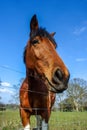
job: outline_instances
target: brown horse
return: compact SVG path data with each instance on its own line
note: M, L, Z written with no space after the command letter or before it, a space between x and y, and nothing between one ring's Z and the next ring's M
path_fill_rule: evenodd
M44 29L39 27L38 22L36 15L34 15L31 20L30 25L30 39L27 44L25 48L24 55L24 60L26 67L26 77L20 89L20 113L22 121L23 127L24 125L24 130L30 130L30 116L33 115L40 115L42 120L42 122L41 126L38 126L37 130L48 130L48 123L51 112L52 105L54 104L55 98L55 93L59 93L62 92L67 89L69 77L69 72L62 60L56 52L55 48L56 48L57 45L53 37L54 33L50 34Z

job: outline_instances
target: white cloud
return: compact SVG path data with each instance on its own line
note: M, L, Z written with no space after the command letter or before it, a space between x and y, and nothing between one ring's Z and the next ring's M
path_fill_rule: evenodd
M77 58L76 61L78 62L82 62L87 61L87 58Z
M79 35L86 31L87 30L87 26L83 26L83 27L76 28L73 32L75 35Z
M13 94L14 92L13 91L6 88L0 88L0 92L5 93Z
M10 85L10 83L8 82L1 82L1 86L5 87L9 87Z

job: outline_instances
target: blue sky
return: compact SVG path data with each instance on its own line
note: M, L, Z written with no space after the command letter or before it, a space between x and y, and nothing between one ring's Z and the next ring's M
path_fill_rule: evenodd
M9 100L10 95L13 93L11 87L19 82L20 78L25 77L25 67L23 61L23 51L29 37L29 26L30 20L33 15L33 14L37 14L39 25L46 28L49 32L56 32L55 39L58 44L57 51L70 71L71 77L72 78L82 78L86 80L87 80L87 0L42 0L44 1L38 0L39 1L31 0L0 0L0 78L2 82L2 84L0 87L0 95L2 96L2 100L4 101L6 97L6 101ZM19 72L13 71L11 70L13 69L19 71Z

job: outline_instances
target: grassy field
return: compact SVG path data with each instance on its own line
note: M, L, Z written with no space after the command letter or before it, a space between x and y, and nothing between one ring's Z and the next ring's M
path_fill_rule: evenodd
M51 117L49 123L49 130L87 130L87 112L52 112ZM20 117L19 112L18 110L8 110L1 112L0 110L0 130L23 130L23 126L22 128ZM31 124L32 128L34 128L36 124L36 119L33 115L31 119Z

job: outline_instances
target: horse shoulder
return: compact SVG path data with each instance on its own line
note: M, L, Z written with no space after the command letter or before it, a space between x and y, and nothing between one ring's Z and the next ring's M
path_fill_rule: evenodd
M25 78L21 86L20 91L20 105L24 108L31 108L29 100L29 87L27 78Z

